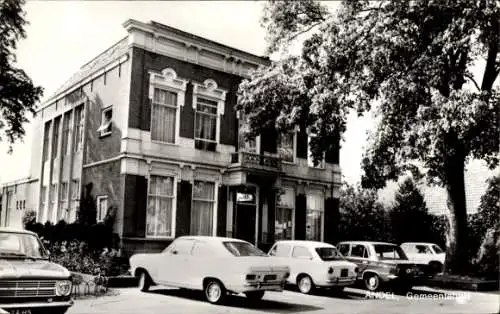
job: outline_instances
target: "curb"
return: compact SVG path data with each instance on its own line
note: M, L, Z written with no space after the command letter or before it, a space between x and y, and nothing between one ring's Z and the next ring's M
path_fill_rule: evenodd
M440 279L431 279L427 281L427 286L436 288L451 289L458 290L475 291L480 292L499 291L499 282L495 280L482 280L478 279L474 280L470 280L448 279L444 280Z

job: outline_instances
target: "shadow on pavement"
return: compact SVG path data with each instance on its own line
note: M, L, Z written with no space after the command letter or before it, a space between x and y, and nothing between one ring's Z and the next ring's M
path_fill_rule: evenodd
M329 289L316 289L311 295L323 297L326 297L347 300L365 300L365 293L349 290L340 291L336 291ZM302 293L295 288L290 287L292 288L287 288L287 290L293 292L301 294Z
M320 310L324 308L307 305L281 302L266 299L266 297L260 301L250 301L243 296L229 295L224 306L236 308L255 309L262 310L266 312L273 312L278 313L282 312L291 313L296 313L310 311ZM151 290L149 293L159 294L167 296L188 299L202 302L206 302L203 296L203 293L199 291L194 291L179 289L157 289L155 290Z

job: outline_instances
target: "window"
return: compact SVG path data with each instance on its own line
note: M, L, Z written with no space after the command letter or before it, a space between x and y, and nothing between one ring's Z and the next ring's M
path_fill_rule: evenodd
M192 251L194 243L194 240L188 239L179 239L174 242L172 247L169 251L174 254L186 255L190 255Z
M376 244L373 246L376 254L380 259L407 259L406 256L403 251L400 247L395 245L380 244Z
M251 244L247 242L235 241L226 241L228 242L223 242L224 247L233 255L236 256L266 256L266 254Z
M61 182L60 195L60 200L65 201L68 199L68 183L66 182Z
M49 143L50 137L49 139L50 131L51 121L49 121L45 123L44 131L43 146L43 160L44 162L48 160L49 156Z
M46 186L42 186L41 191L41 198L40 196L41 208L43 209L45 207L47 192L47 188Z
M108 205L107 204L108 199L107 196L98 196L97 199L97 216L96 218L97 222L103 222L106 216L107 212Z
M72 180L72 188L71 186L72 195L71 199L74 200L79 200L80 196L80 182L77 178L76 180Z
M247 133L248 129L248 125L245 121L243 117L240 117L239 122L238 142L238 146L239 150L250 153L254 153L254 154L258 153L257 137L253 138L245 138L245 134Z
M190 234L195 235L213 235L213 222L215 199L215 183L211 182L195 181L193 187L193 206L191 214L191 225Z
M50 201L51 203L55 203L57 200L57 184L52 184L50 191Z
M146 226L146 236L151 237L173 237L173 232L172 228L174 205L174 177L166 177L150 175L147 207Z
M282 161L292 163L294 162L294 155L295 157L294 148L295 133L290 131L290 133L280 134L279 144L278 152Z
M351 257L368 258L369 256L368 249L363 245L354 245L351 250L351 254L350 255Z
M213 151L215 151L216 147L217 140L216 136L217 128L217 114L218 102L199 97L196 97L195 127L195 147L198 149Z
M70 140L70 126L72 114L71 111L64 114L63 122L62 139L62 151L63 155L69 155L70 153L70 144L69 146Z
M81 151L83 147L83 132L84 120L83 105L79 105L75 110L75 117L74 124L75 122L74 133L74 144L73 142L75 152Z
M58 145L59 137L60 117L57 117L54 121L53 128L52 145L52 149L51 153L52 155L52 159L55 159L58 155Z
M316 252L323 261L327 261L344 260L344 259L340 252L334 247L319 247L314 249Z
M320 193L309 193L306 198L307 207L306 228L306 240L322 241L323 228L324 206L324 196Z
M291 249L291 245L289 244L283 243L279 243L275 245L270 252L269 255L279 257L288 257L290 254Z
M438 245L433 244L432 247L434 251L435 254L445 253L444 252Z
M99 132L99 136L101 137L109 135L112 133L112 109L110 106L109 108L103 109L102 112L101 120L101 124L97 131Z
M427 245L416 245L416 253L421 254L432 254L432 252L429 246Z
M295 258L312 258L312 256L308 249L308 248L301 246L295 246L293 249L292 253L292 257Z
M168 143L175 143L176 122L177 104L177 94L173 92L157 88L154 89L151 114L151 139L154 141L158 141Z
M312 156L312 153L310 148L311 136L309 136L308 139L308 156L307 160L308 162L308 166L313 168L317 168L321 169L325 167L325 154L323 154L323 159L316 165L314 164L314 160Z
M339 246L338 244L338 249L340 253L344 256L348 256L349 252L349 244L340 244Z
M281 193L277 196L276 208L275 217L275 240L289 240L293 238L293 223L294 219L295 199L295 194L294 189L290 188L284 188Z

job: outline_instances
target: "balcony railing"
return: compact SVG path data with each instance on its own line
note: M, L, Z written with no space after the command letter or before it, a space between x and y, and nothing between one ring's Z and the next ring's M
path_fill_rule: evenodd
M279 157L262 155L253 153L245 152L235 152L237 153L232 153L231 158L231 166L241 166L241 167L258 169L274 171L281 171L281 161Z

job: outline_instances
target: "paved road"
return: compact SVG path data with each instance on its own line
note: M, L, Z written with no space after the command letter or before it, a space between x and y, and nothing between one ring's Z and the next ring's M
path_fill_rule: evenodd
M228 299L228 304L223 306L212 305L203 301L202 295L197 293L186 293L176 289L157 288L147 293L142 293L134 288L120 289L118 295L101 297L96 299L77 300L74 306L69 310L68 314L111 313L123 314L184 313L182 314L197 313L203 314L216 313L313 313L317 314L348 313L426 313L444 313L448 314L457 313L464 314L499 313L499 295L492 293L478 293L441 291L425 288L417 288L413 290L411 295L396 295L388 294L366 295L366 291L355 289L346 289L346 294L335 296L327 291L318 293L314 295L304 295L291 291L286 291L282 293L267 293L263 300L258 303L251 304L242 296L233 296ZM435 294L425 299L419 298L422 294Z

